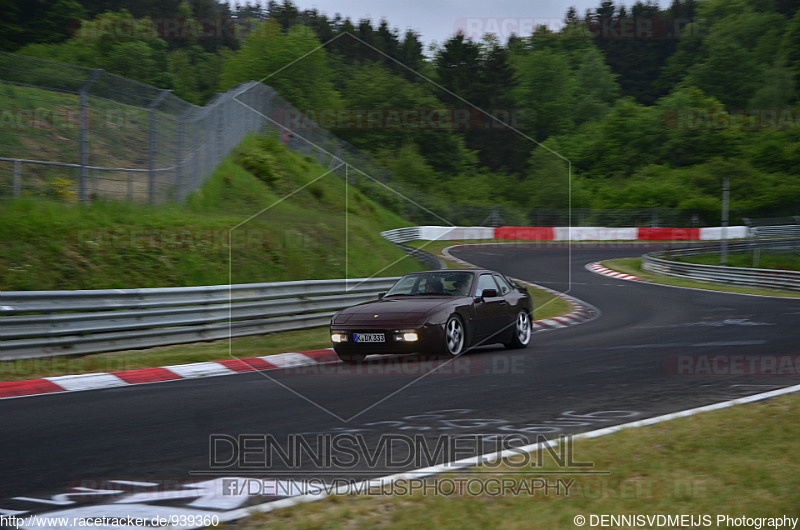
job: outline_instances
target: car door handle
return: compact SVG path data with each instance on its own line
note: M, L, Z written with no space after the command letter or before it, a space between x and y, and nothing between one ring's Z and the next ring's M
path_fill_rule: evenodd
M502 306L507 306L508 304L508 302L504 301L502 301L498 304Z

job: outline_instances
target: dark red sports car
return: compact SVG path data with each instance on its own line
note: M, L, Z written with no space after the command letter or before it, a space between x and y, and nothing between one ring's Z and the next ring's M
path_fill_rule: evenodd
M524 348L529 344L531 337L532 301L527 289L497 272L489 270L447 270L411 273L403 277L376 301L363 303L340 311L333 315L331 322L331 341L337 354L344 362L360 362L368 354L432 353L456 356L474 346L501 343L510 348Z

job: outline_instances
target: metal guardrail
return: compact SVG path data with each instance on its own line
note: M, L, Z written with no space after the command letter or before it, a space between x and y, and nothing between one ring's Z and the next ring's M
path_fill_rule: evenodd
M399 244L420 239L420 227L416 226L400 228L385 231L380 234L383 238L394 243Z
M407 254L429 268L435 270L445 269L446 267L442 260L436 256L423 250L418 249L404 245L404 243L421 239L421 230L419 226L412 226L403 228L393 229L385 231L380 234L383 238L393 243Z
M21 291L0 293L0 360L9 360L104 352L214 340L280 331L304 329L326 325L335 311L376 297L377 293L388 289L398 278L385 278L320 280L176 288L168 288L59 291Z
M411 257L430 269L437 270L445 269L447 267L442 260L435 255L419 249L400 244L395 244L398 247Z
M757 219L743 218L744 223L748 228L748 237L755 239L766 238L779 238L800 237L800 215L791 217L764 219Z
M716 248L711 245L706 245L701 247L648 253L642 256L642 268L647 271L670 276L708 282L769 289L800 291L800 272L796 271L707 265L682 262L667 259L674 256L686 256L712 253ZM759 250L769 248L773 250L792 250L797 248L797 240L759 242ZM749 242L728 244L728 252L744 252L752 249L753 245Z
M750 228L750 236L756 238L775 238L796 237L800 237L800 225L788 225L784 226L774 226L754 227Z

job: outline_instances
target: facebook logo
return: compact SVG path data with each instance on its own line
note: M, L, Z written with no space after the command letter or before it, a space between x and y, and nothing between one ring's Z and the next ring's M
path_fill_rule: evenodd
M223 495L238 495L238 479L222 479L222 491Z

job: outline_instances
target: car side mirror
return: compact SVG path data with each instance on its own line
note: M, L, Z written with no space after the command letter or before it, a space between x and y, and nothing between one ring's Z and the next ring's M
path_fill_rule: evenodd
M499 296L496 289L484 289L482 293L482 298L491 298Z
M377 295L378 300L379 299L383 299L386 294L386 292L382 292Z

